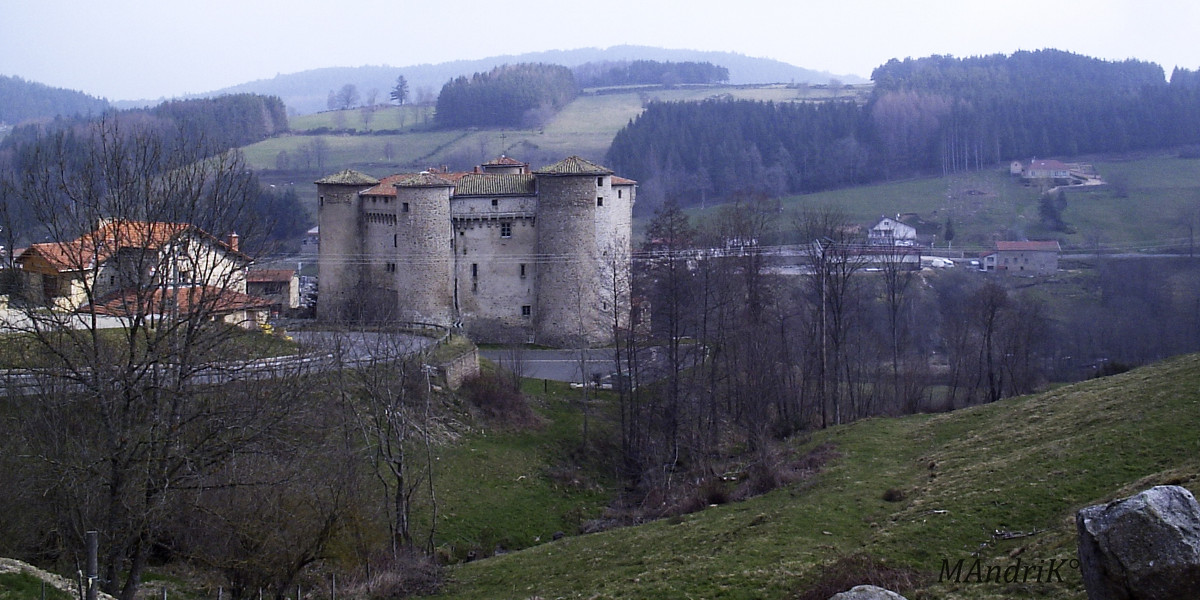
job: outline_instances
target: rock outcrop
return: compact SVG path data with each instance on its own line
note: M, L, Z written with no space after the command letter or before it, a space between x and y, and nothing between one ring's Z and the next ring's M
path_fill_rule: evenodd
M1077 512L1078 549L1083 580L1090 600L1124 600L1135 598L1142 600L1193 598L1200 588L1200 506L1189 490L1176 486L1159 486L1108 504L1087 507Z
M855 587L848 591L837 594L831 597L830 600L906 600L903 596L886 589L871 585L861 585Z

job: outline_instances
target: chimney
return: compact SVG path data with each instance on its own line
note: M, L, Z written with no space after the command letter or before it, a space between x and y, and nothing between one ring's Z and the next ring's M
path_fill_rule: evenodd
M228 236L227 244L231 250L235 251L239 251L239 235L235 232Z

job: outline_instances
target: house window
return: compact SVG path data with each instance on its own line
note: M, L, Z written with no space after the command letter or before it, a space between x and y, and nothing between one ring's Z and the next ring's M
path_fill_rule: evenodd
M603 187L604 180L603 177L597 177L597 186L599 187Z
M521 265L520 263L520 278L524 279L525 277L526 279L526 264L522 263Z
M521 305L521 313L522 317L530 317L532 312L531 305Z
M603 197L597 197L597 199L596 203L597 207L603 207Z
M508 238L512 237L512 224L507 222L501 224L501 228L500 235L503 238Z

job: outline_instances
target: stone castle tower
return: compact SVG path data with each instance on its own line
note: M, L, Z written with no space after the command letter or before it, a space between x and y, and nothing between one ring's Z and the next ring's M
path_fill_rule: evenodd
M503 156L466 173L428 173L389 176L381 180L349 170L318 180L320 233L318 317L324 320L428 322L441 325L461 324L476 340L501 342L534 342L554 346L600 345L611 341L614 305L604 287L612 288L612 272L628 273L635 182L615 176L610 170L574 156L531 173L527 164Z

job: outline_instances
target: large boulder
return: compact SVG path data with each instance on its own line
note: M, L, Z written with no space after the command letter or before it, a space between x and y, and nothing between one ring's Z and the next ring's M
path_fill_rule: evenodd
M860 585L849 590L832 596L829 600L906 600L903 596L886 589L871 585Z
M1082 577L1090 600L1171 600L1195 597L1200 587L1200 505L1189 490L1176 486L1158 486L1130 497L1102 505L1086 507L1077 513L1078 550Z

